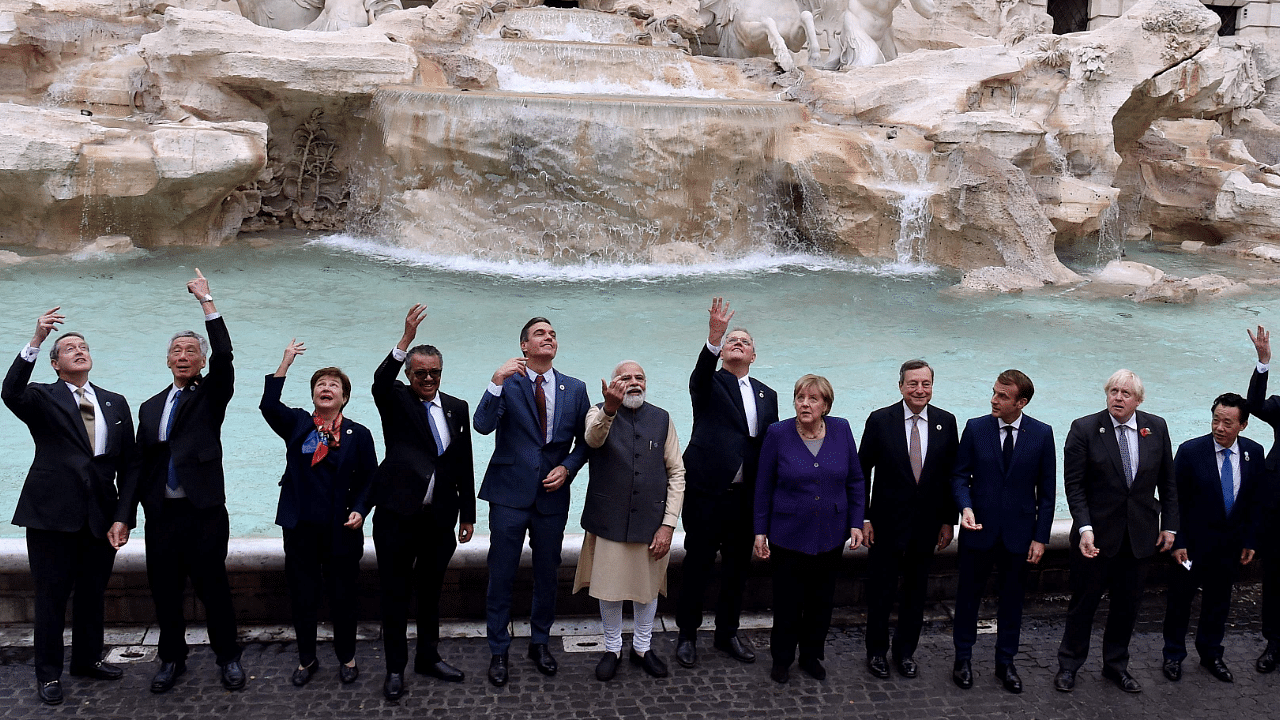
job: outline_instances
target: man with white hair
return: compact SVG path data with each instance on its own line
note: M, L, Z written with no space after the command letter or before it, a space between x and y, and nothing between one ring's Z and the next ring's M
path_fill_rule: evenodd
M622 601L632 601L635 628L629 658L652 677L667 677L667 668L650 645L659 594L666 594L666 574L672 537L683 501L685 473L674 424L667 412L646 402L646 380L643 369L635 361L624 361L615 367L610 384L601 380L604 402L587 410L585 438L590 449L589 484L581 523L586 532L575 578L574 592L588 586L590 595L600 601L606 649L596 668L596 678L604 682L613 678L622 655Z
M219 666L222 684L229 690L243 689L247 678L240 664L241 649L236 640L236 621L225 564L229 535L222 462L221 427L233 393L234 373L231 341L221 314L217 311L205 277L196 269L197 277L185 285L201 304L210 341L192 331L181 331L171 337L166 358L173 383L142 404L139 411L138 446L142 455L136 502L141 502L146 514L146 561L148 577L160 632L158 654L161 665L152 682L151 691L159 694L170 690L186 669L188 647L185 639L184 594L188 576L206 611L209 640Z
M1123 368L1112 375L1105 384L1106 410L1073 421L1064 447L1064 488L1073 522L1071 533L1072 563L1069 583L1072 591L1064 634L1058 653L1059 669L1054 681L1055 689L1066 693L1074 689L1076 675L1088 655L1092 623L1103 592L1110 594L1109 611L1103 638L1103 676L1128 693L1141 693L1141 685L1128 673L1129 645L1140 605L1148 558L1173 546L1179 522L1174 463L1167 426L1163 418L1136 410L1144 399L1144 388L1139 376Z

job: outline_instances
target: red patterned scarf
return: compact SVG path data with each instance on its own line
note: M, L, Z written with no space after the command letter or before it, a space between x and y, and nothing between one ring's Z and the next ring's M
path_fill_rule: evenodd
M343 417L340 412L331 423L326 423L318 413L314 413L312 418L319 436L319 441L313 454L311 465L314 466L324 459L332 448L337 449L340 444L340 433Z

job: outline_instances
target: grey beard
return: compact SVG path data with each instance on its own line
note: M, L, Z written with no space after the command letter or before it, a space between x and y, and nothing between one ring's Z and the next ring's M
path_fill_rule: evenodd
M644 404L646 397L646 392L642 392L638 395L626 394L622 401L622 405L627 408L635 410Z

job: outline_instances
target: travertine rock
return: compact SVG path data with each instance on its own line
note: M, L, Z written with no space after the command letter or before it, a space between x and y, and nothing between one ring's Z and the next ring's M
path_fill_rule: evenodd
M1111 284L1143 286L1149 286L1162 280L1165 276L1164 271L1146 264L1129 261L1112 260L1092 278L1096 281Z

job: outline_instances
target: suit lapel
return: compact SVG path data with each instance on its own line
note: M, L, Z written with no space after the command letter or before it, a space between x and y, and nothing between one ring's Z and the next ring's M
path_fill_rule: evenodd
M534 391L533 380L528 376L527 372L523 372L516 375L519 379L516 384L521 395L530 414L532 420L532 424L536 427L538 422L538 411ZM545 427L543 430L543 436L545 439Z
M557 398L554 409L553 418L551 419L552 431L552 435L554 438L555 430L559 425L564 413L564 407L567 402L567 392L562 392L564 387L559 373L553 369L550 380L555 384Z
M1106 447L1114 469L1114 477L1119 477L1122 485L1125 481L1125 474L1115 429L1110 414L1103 410L1098 419L1099 432L1102 437L1102 441ZM1139 456L1141 468L1141 450ZM1135 481L1137 474L1135 471Z
M71 429L72 434L79 438L83 445L84 449L92 455L93 451L93 445L89 437L80 414L77 399L64 381L59 380L52 384L52 393L56 400L55 405L63 412L65 420Z
M887 419L886 430L890 438L889 447L895 461L900 467L902 476L908 478L913 477L910 463L909 448L906 436L905 421L903 414L903 406L900 402L894 408ZM921 467L928 461L925 457Z
M717 372L717 377L726 387L731 399L738 411L737 416L743 429L748 429L748 425L747 421L745 408L739 386L738 378L728 371L723 368ZM757 418L759 416L757 404Z
M1213 506L1218 510L1218 515L1225 518L1227 516L1225 504L1225 498L1223 494L1216 442L1210 436L1206 442L1203 455L1204 459L1203 476L1209 486L1209 495L1217 499ZM1243 458L1241 464L1242 476L1244 469ZM1242 477L1241 484L1241 490L1244 486Z

